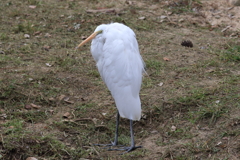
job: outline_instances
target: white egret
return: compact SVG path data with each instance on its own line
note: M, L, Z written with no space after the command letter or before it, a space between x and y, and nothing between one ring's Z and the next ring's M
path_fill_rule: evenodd
M135 146L133 128L133 120L140 120L141 116L141 104L139 96L140 89L142 81L142 73L144 70L144 63L140 54L137 40L134 32L128 27L122 24L118 23L113 23L109 24L103 24L97 27L94 33L76 47L78 48L86 43L92 39L91 48L91 52L94 59L99 72L103 80L110 91L115 101L118 111L116 121L116 129L114 142L105 146L118 146L118 135L119 115L124 118L128 118L130 122L131 146L115 149L108 149L111 150L126 150L127 153L137 148L139 148L142 146Z

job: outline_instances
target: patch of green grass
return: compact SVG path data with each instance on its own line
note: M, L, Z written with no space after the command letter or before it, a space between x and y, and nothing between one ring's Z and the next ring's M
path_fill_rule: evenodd
M1 93L0 97L5 98L9 98L7 97L11 96L14 91L16 87L15 85L15 81L13 81L7 85L2 81L0 81L1 86L0 90L1 88Z
M120 135L118 141L119 139L119 144L126 145L128 145L126 146L130 145L130 137L131 136L122 134ZM113 132L115 130L114 128Z
M131 152L128 154L123 154L121 157L121 159L127 159L125 160L130 159L133 157L139 159L143 158L147 153L147 150L143 148L139 149L138 149L133 152Z
M45 1L39 0L27 0L27 3L30 5L40 5Z
M32 53L32 50L31 45L28 44L24 44L23 46L22 44L18 51L19 52L23 54L27 54Z
M100 74L99 73L95 68L95 70L91 70L91 68L88 72L88 75L98 78L100 78Z
M225 88L227 89L226 86L238 85L239 84L240 76L236 75L228 75L230 76L226 76L224 79L223 83L225 84ZM233 89L238 89L236 88L230 88Z
M4 152L8 155L6 158L11 159L15 157L16 158L20 158L20 156L25 159L30 156L39 156L50 157L56 159L61 159L64 157L69 159L70 158L74 158L78 159L83 155L87 153L84 150L79 148L75 149L70 149L62 142L57 139L56 139L54 135L41 136L38 134L29 133L26 133L22 134L5 136L4 139L4 149L8 152ZM31 152L29 152L29 144L31 147Z
M14 133L16 134L17 132L21 132L23 128L23 122L25 121L18 119L13 119L9 121L4 124L4 127L6 127L6 129L4 133L7 134L14 134Z
M231 126L235 129L231 130L225 130L222 135L221 137L225 137L230 136L234 137L234 136L238 137L236 136L240 135L240 128L235 127L240 124L238 124L240 121L240 119L236 120L235 119L235 124L234 124Z
M194 89L185 96L179 97L174 102L177 106L182 105L181 110L184 110L183 106L185 106L187 110L187 114L185 117L189 122L194 123L204 120L204 121L208 121L210 125L215 123L216 122L218 118L222 117L227 116L228 111L229 109L225 107L229 99L231 99L230 97L228 98L218 98L217 93L219 92L218 90L214 91L209 91L198 88L199 89Z
M175 129L177 130L173 130L170 128L168 132L166 132L167 135L171 137L177 137L183 139L192 138L193 136L194 135L190 134L189 130L191 129L187 127L182 127L180 126Z
M17 24L13 30L15 33L21 33L21 32L30 34L34 32L35 30L36 32L36 29L33 23L29 21L26 22Z
M154 23L153 25L150 21L145 20L141 21L141 23L135 23L131 25L137 24L139 25L135 25L134 28L138 29L136 30L140 30L151 31L149 30L153 29L154 25Z
M96 106L96 104L94 103L89 103L87 104L86 104L79 106L76 107L76 111L80 111L81 113L79 114L85 113L88 109L94 107L92 106Z
M236 46L232 46L228 49L223 51L222 52L220 56L221 60L228 61L239 62L240 60L240 45L234 45Z
M19 116L23 118L26 122L36 123L41 122L47 119L47 117L48 117L44 111L30 111L26 112L18 113L15 112L16 115L14 116Z
M198 108L200 109L196 112L194 113L198 115L198 119L210 119L210 124L214 124L218 118L223 116L228 112L227 108L222 105L217 105L212 104L212 105L201 107Z
M9 40L9 36L5 33L0 33L0 40L4 41Z
M164 63L158 60L146 60L145 62L147 70L147 72L149 72L148 70L150 70L150 74L153 75L160 75L160 73L163 69L164 65Z
M71 71L75 71L77 66L78 69L79 69L79 65L78 67L77 65L82 62L79 62L79 60L72 57L64 56L66 57L56 57L56 59L54 61L59 67L65 70Z
M197 65L198 69L199 68L205 67L203 68L212 67L219 67L220 66L220 62L215 59L211 59L209 60L205 60L205 61L198 64Z
M195 106L195 110L194 108L189 109L187 118L191 123L195 123L200 121L198 120L207 120L209 123L209 125L215 124L216 121L221 117L228 117L229 109L230 111L232 107L240 107L238 101L239 97L240 99L240 95L238 92L236 88L232 88L231 83L234 85L237 83L239 78L236 78L234 75L231 79L231 75L227 81L229 82L222 82L227 85L222 85L216 89L212 90L213 91L198 90L194 91L191 96L179 97L177 102L178 102L183 105L191 106ZM226 96L218 96L220 95L228 95Z
M195 89L192 89L189 93L188 95L180 97L177 98L176 102L182 104L191 106L192 105L200 104L203 103L203 99L204 101L207 95L207 92L205 90L198 88Z
M12 66L10 65L14 66L18 66L23 64L24 62L18 57L14 57L10 55L1 55L0 58L0 67L2 68L6 68L6 71L8 71L8 68L12 69L11 68L13 67L6 67L7 66Z
M61 43L61 47L63 48L67 48L72 50L72 49L76 47L76 42L71 39L69 39L65 38L67 39L63 38L65 39L61 42L59 43ZM68 52L67 50L66 52Z
M144 77L142 84L142 88L146 88L153 87L155 82L155 81L150 78L151 77L145 76L147 77ZM141 93L139 94L143 94L145 93Z
M71 132L77 132L76 126L77 127L79 126L75 123L68 122L70 123L67 122L69 121L63 122L64 121L60 121L58 122L54 122L52 125L52 126L57 128L58 130L66 132L66 133Z
M173 3L172 3L171 7L172 7L171 9L175 12L179 14L179 13L192 12L192 9L195 3L196 4L201 5L201 1L199 0L180 0L178 1L177 1Z

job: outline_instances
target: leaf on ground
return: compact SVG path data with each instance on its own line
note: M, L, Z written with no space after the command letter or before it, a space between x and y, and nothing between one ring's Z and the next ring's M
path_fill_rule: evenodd
M112 13L116 12L116 10L112 8L108 9L98 9L96 10L90 9L85 12L89 13Z
M32 102L31 104L30 104L32 108L39 109L41 108L41 106L33 104Z
M218 146L223 143L221 141L217 143L216 146Z
M71 118L71 114L68 112L67 112L63 114L63 118Z
M229 140L229 137L224 137L221 139L225 140Z
M37 7L34 5L29 5L29 8L34 9Z
M47 38L52 36L48 33L47 32L44 36Z
M156 130L150 131L151 134L154 134L159 132Z
M69 104L74 104L74 101L65 100L63 101Z
M26 106L25 104L25 109L29 110L32 109L32 106L28 104Z
M54 102L55 100L55 98L51 97L47 100Z
M169 58L165 57L163 57L163 60L167 61L171 60Z
M86 36L81 36L81 39L84 40L88 37Z
M65 95L60 95L58 98L59 101L61 101L67 96Z
M36 35L40 35L41 33L41 31L37 31L33 33L34 37Z
M68 100L71 99L69 97L65 97L64 96L63 101L67 103L72 104L75 102L73 101Z
M180 21L180 23L184 21L183 17L182 19L181 17L178 21L179 23Z
M0 115L0 119L6 119L7 117L7 115L5 113Z
M44 50L49 51L49 50L51 47L47 45L44 45L43 48Z
M214 69L210 69L205 72L210 73L211 73L215 71Z
M94 118L92 120L95 125L97 124L98 119Z
M144 17L140 17L137 19L144 20L147 18L143 16Z
M166 19L168 17L164 15L163 15L159 17L161 18L159 19Z
M55 110L49 110L49 111L53 116L54 111Z
M125 3L129 5L133 5L134 3L135 2L131 1L126 0Z

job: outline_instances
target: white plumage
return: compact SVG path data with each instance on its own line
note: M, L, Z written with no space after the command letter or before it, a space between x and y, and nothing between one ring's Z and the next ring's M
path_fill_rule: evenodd
M141 105L139 95L142 79L142 72L144 68L143 62L139 52L138 45L134 32L128 27L122 24L116 23L106 24L101 25L96 28L95 32L102 30L104 31L95 37L92 41L91 52L97 64L96 64L99 72L103 80L107 86L111 93L114 99L118 110L121 117L130 119L135 120L140 120L141 116Z
M113 23L109 24L103 24L97 27L94 33L79 45L77 48L83 45L88 41L92 40L91 48L91 52L93 57L96 62L96 65L101 76L111 93L115 101L118 110L116 134L114 143L111 145L116 146L117 144L119 113L121 117L130 119L130 127L131 133L132 143L131 147L125 148L128 152L137 148L141 146L135 147L132 128L132 120L140 120L141 116L141 104L139 94L141 86L142 78L142 73L144 70L144 63L139 52L139 49L135 34L130 28L122 24L118 23Z

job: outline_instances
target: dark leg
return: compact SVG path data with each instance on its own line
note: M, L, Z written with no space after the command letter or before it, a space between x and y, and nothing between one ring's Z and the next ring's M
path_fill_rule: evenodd
M111 151L116 150L114 151L119 150L125 150L127 151L121 154L123 154L134 150L138 148L141 148L143 146L135 146L134 137L133 126L133 122L134 121L130 120L130 128L131 142L131 146L129 147L124 147L116 149L108 149Z
M117 113L116 124L115 137L114 142L112 142L113 146L116 146L118 143L118 134L119 122L119 118L120 116L118 111Z
M113 146L117 146L118 144L118 134L119 122L119 118L120 116L118 111L117 113L116 122L116 126L115 135L114 142L111 142L111 144L95 144L93 145L102 146L110 146L108 147Z

